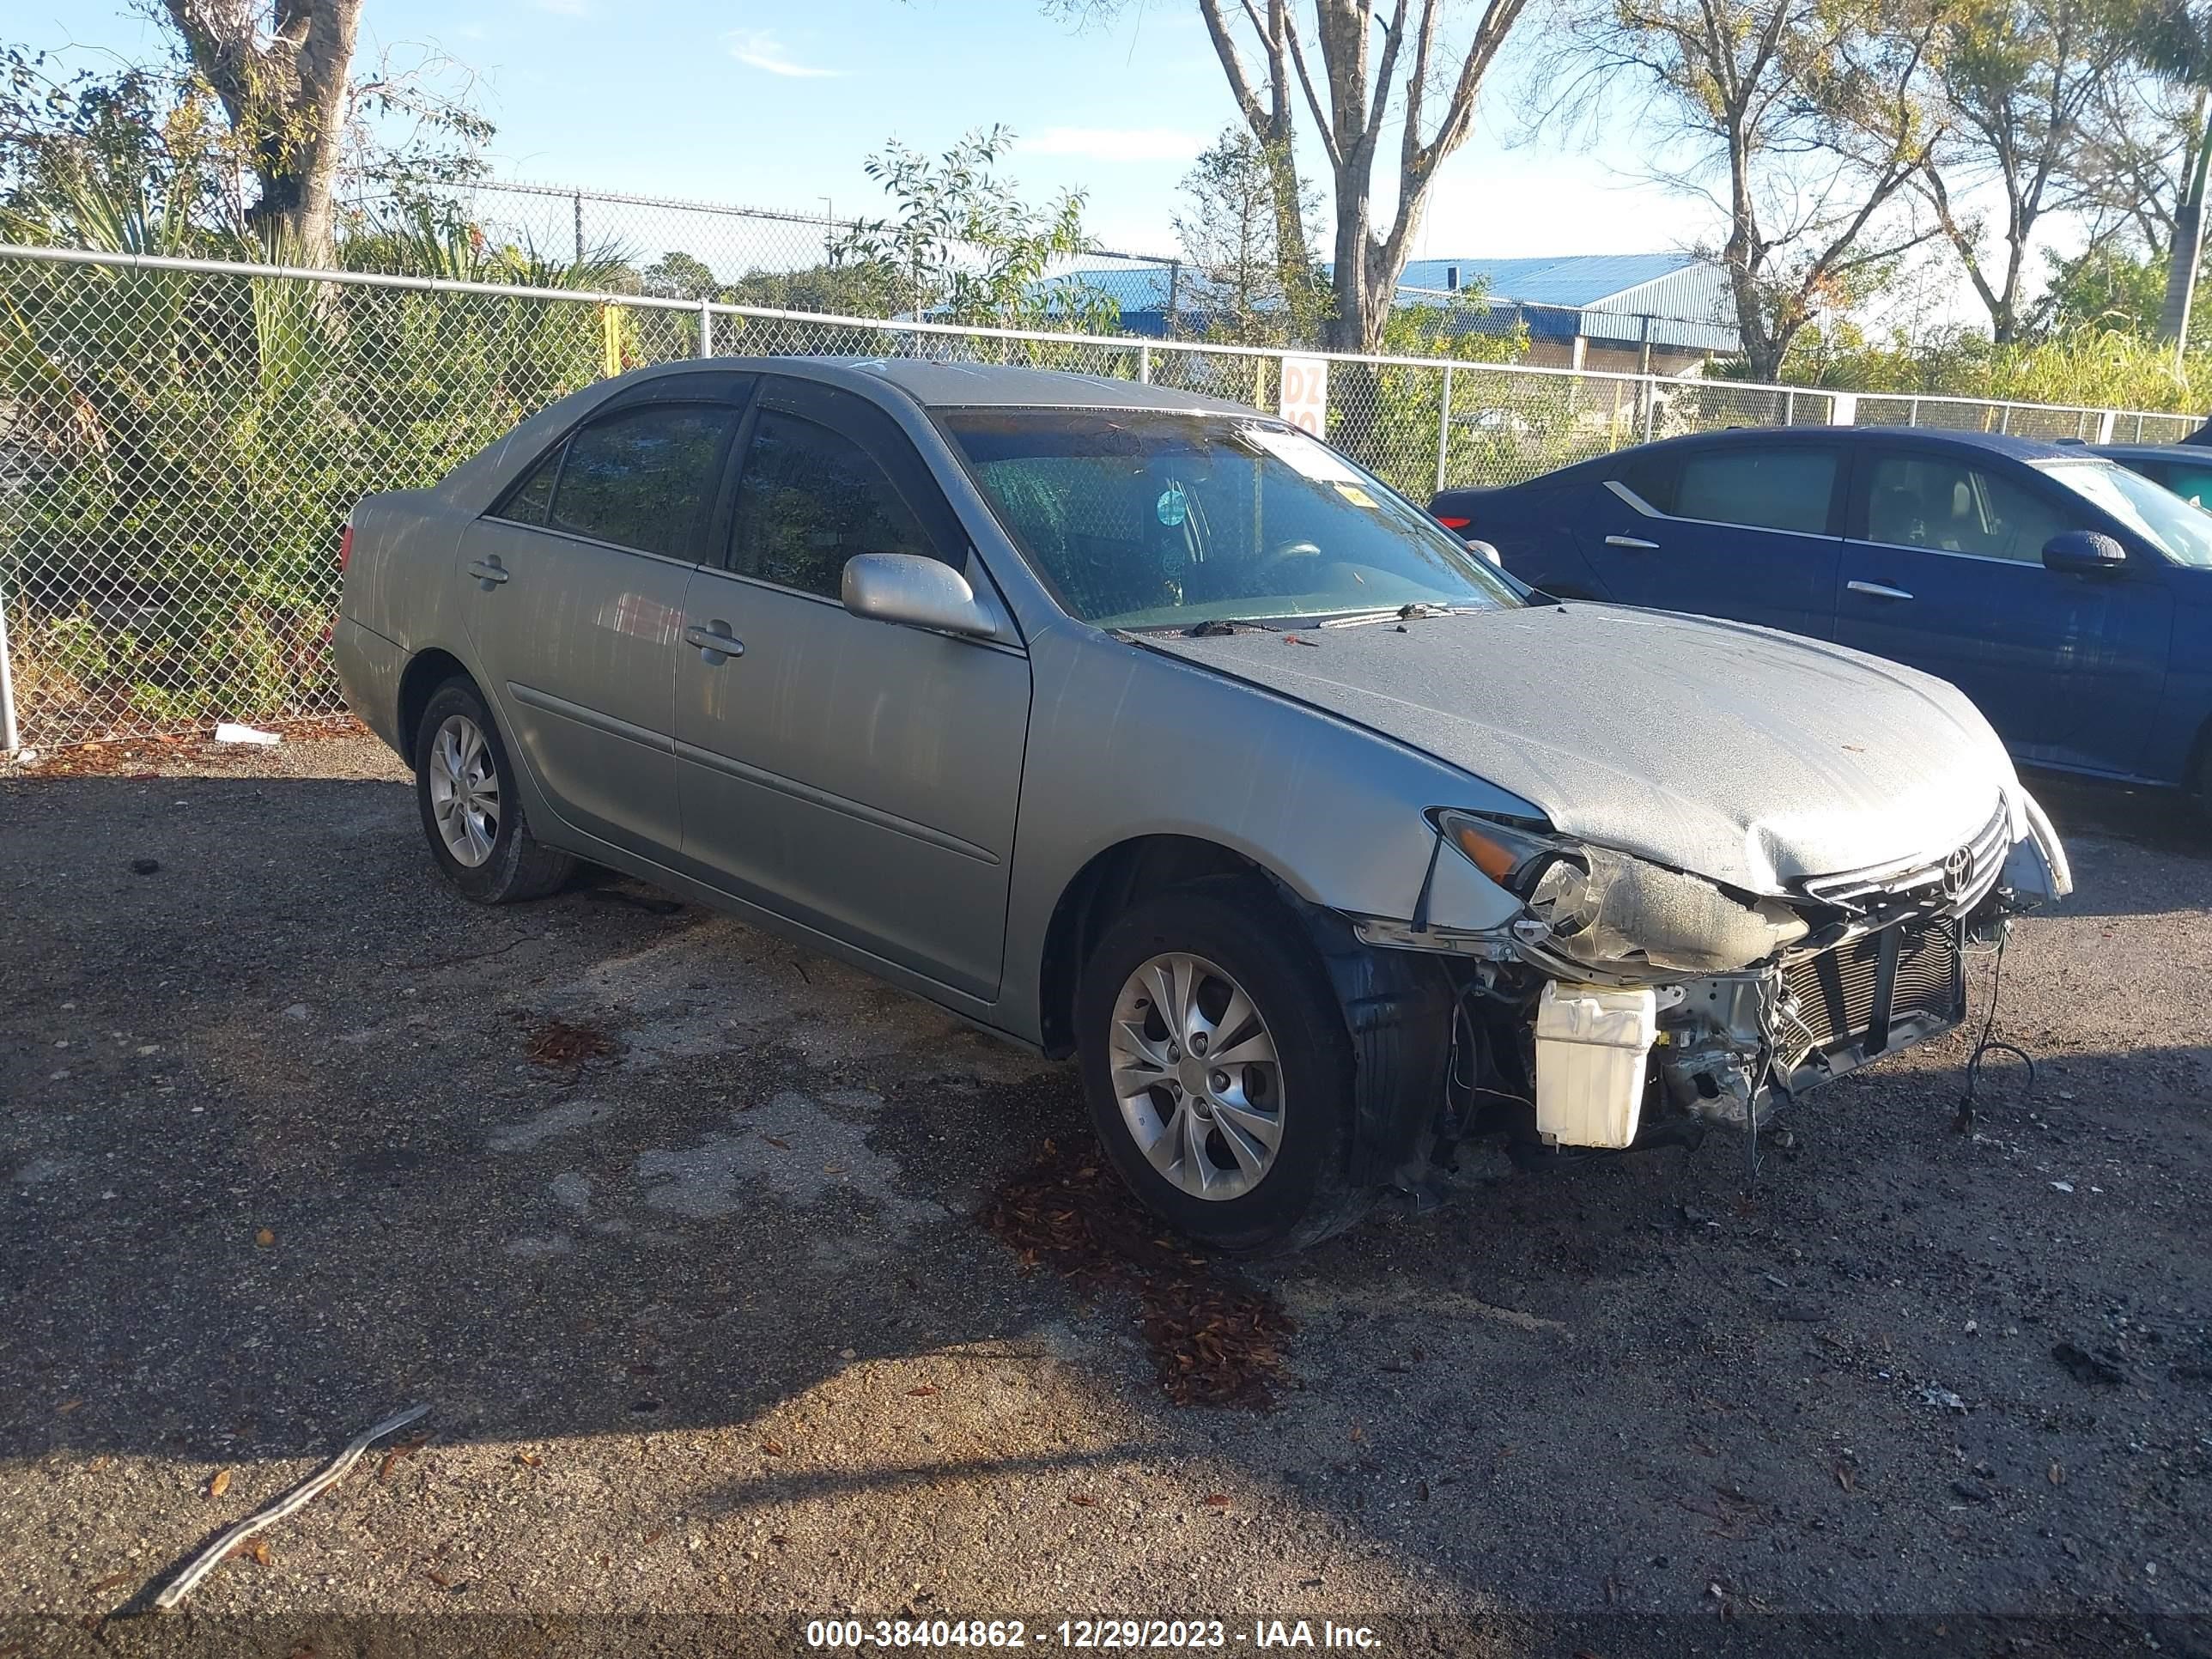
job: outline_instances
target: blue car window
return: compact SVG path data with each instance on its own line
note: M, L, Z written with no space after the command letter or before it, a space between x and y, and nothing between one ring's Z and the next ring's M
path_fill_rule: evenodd
M1876 459L1869 477L1867 537L1870 541L2030 563L2039 562L2045 544L2055 535L2081 527L2081 523L2004 477L1948 456L1889 454Z
M1672 512L1676 517L1756 528L1811 534L1825 534L1838 457L1834 450L1792 447L1733 447L1696 453L1685 459L1675 484Z

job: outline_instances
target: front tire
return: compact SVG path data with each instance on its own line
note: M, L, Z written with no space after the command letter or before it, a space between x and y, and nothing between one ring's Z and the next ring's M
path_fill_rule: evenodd
M501 904L543 896L562 886L577 867L574 857L538 841L527 824L513 766L495 724L477 687L464 678L447 681L431 696L416 735L414 757L419 812L434 860L447 879L465 896L477 903Z
M1076 999L1077 1048L1093 1127L1122 1178L1150 1208L1192 1237L1233 1255L1259 1255L1299 1249L1356 1221L1371 1197L1350 1182L1355 1109L1353 1051L1344 1014L1313 945L1273 894L1254 884L1209 882L1173 890L1142 902L1109 927L1086 963Z

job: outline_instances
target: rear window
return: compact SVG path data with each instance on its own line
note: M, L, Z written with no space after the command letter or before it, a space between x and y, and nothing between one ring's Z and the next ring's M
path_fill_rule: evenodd
M1836 451L1792 447L1786 449L1734 448L1698 453L1684 458L1676 483L1672 512L1676 517L1809 535L1826 533L1838 457Z

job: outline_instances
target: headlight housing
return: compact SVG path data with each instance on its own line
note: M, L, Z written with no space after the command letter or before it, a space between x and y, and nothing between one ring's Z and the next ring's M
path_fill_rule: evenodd
M1630 975L1651 969L1693 974L1729 972L1760 963L1808 933L1808 923L1786 905L1767 897L1747 902L1704 878L1546 830L1458 811L1441 810L1431 815L1440 833L1482 872L1523 900L1530 916L1545 925L1545 948L1594 969Z

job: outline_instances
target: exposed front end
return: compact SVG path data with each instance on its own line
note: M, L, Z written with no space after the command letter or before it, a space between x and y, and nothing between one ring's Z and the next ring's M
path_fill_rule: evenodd
M1996 800L1986 823L1967 840L1923 855L1796 881L1786 896L1755 895L1553 833L1542 825L1438 811L1439 858L1461 855L1522 901L1522 912L1504 927L1464 931L1363 918L1355 925L1370 945L1437 953L1458 993L1452 1067L1437 1134L1440 1152L1473 1133L1501 1127L1539 1146L1617 1149L1679 1137L1701 1125L1753 1128L1779 1105L1863 1066L1947 1032L1967 1017L1966 957L2002 944L2011 915L2071 890L2064 852L2039 807L2023 792Z

